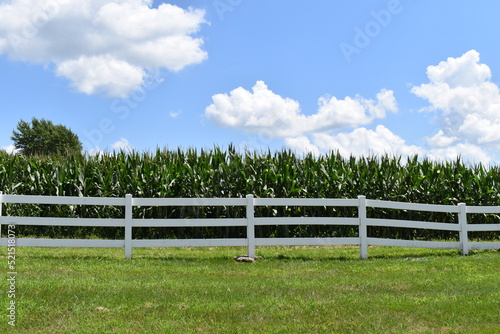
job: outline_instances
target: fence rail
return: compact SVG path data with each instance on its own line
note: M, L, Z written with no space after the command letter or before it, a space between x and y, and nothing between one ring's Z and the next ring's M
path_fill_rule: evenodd
M468 224L467 214L500 214L500 206L467 206L463 203L456 205L418 204L367 199L363 196L353 199L338 199L254 198L252 194L244 198L134 198L128 194L124 198L45 196L5 195L0 192L0 232L2 225L24 225L100 227L120 227L125 229L124 240L64 239L50 239L16 238L16 246L49 247L81 247L124 248L125 258L131 258L133 248L148 247L195 247L238 246L247 247L248 257L255 257L256 246L334 245L355 245L360 247L360 259L368 258L368 245L425 248L459 249L464 256L472 249L500 249L500 242L470 242L468 232L491 232L500 231L500 224ZM125 208L124 218L67 218L2 216L2 204L39 204L121 206ZM139 206L239 206L246 207L246 218L147 219L133 219L133 209ZM132 232L134 227L215 227L246 226L246 238L194 239L132 239ZM358 226L358 237L271 238L255 238L255 227L262 225L319 225ZM358 217L254 217L255 206L290 206L357 207ZM459 241L430 241L377 238L368 236L368 226L445 230L459 232ZM458 223L447 223L371 218L367 217L367 207L374 208L450 213L458 215ZM0 246L9 246L9 238L0 238Z

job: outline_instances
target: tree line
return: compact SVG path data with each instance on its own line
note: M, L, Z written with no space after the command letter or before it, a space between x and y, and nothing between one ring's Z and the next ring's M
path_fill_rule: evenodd
M32 118L31 122L20 120L11 137L14 143L15 150L20 154L28 156L47 155L53 155L72 156L82 154L82 144L76 134L64 125L58 124L56 126L53 122L45 119Z

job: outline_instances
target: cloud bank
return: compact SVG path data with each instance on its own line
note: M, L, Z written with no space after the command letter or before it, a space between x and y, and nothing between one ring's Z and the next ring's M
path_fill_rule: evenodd
M491 81L491 69L485 64L480 64L480 54L474 49L457 58L449 58L436 65L427 67L428 83L413 87L411 91L415 95L428 101L430 105L423 110L436 113L442 128L434 135L427 139L430 149L429 154L436 157L440 156L449 157L459 153L472 159L487 162L499 159L494 154L500 147L500 94L499 87Z
M342 100L332 97L321 97L318 102L319 106L317 114L307 115L302 113L298 102L289 98L284 98L272 92L263 81L257 81L251 92L240 87L227 94L217 94L212 97L214 103L206 108L205 115L218 125L239 128L249 133L266 134L272 137L288 137L323 131L339 129L348 126L357 126L370 123L377 118L384 118L388 111L393 112L397 111L397 105L392 91L384 90L377 94L377 100L366 99L359 96L354 98L347 97Z
M141 87L150 72L163 68L172 71L178 71L189 65L200 63L207 57L207 53L202 50L203 40L194 36L205 22L205 11L191 8L185 10L175 5L163 4L156 8L152 7L153 0L51 0L44 2L36 0L13 0L0 2L0 54L5 54L14 60L47 64L54 64L56 74L69 80L77 91L88 94L104 93L111 97L124 97Z
M426 69L429 82L411 88L411 93L427 101L429 105L421 111L434 113L441 127L436 133L422 139L428 144L422 147L408 144L384 125L377 125L373 131L365 127L377 120L383 120L389 112L398 112L397 102L391 90L383 89L377 94L375 99L368 99L360 96L340 98L323 96L319 98L317 112L311 115L306 115L301 112L300 103L290 98L284 98L272 92L263 81L257 81L251 92L241 87L235 89L228 94L217 94L212 97L213 103L206 108L205 115L211 121L221 126L237 128L249 133L283 139L286 146L298 152L309 152L319 154L334 150L345 156L359 156L388 154L402 156L426 156L434 160L456 159L458 155L467 161L488 164L498 162L500 158L496 153L500 147L500 91L498 86L491 81L491 69L485 64L481 64L479 52L472 50L459 57L448 59Z
M12 145L8 145L10 146L5 146L0 148L0 150L5 151L10 154L16 154L19 150L14 147L16 146Z

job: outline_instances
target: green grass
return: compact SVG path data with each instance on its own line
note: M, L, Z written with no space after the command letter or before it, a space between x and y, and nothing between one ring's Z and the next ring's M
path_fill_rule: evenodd
M0 326L0 333L262 333L500 333L500 253L496 251L480 251L464 257L453 251L392 248L371 248L369 260L358 260L359 249L348 247L277 247L259 248L256 254L262 257L255 263L237 263L231 258L246 252L241 248L135 249L133 260L124 260L122 249L50 249L17 247L17 274L16 290L17 316L15 329L8 326L6 317L7 293L0 294L2 314ZM8 273L6 251L3 247L1 259L5 274ZM2 291L9 289L4 279Z

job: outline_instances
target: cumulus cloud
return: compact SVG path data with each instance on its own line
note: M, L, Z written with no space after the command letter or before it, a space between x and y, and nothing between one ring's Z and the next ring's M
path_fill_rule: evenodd
M493 157L478 146L472 144L456 143L459 139L455 137L445 137L441 131L433 137L427 139L430 143L430 149L415 145L408 145L404 139L394 133L389 129L382 125L378 125L375 130L370 130L364 127L357 128L350 132L342 132L334 134L324 133L317 133L310 136L289 137L284 139L285 145L295 151L302 154L309 153L316 155L332 151L338 152L343 156L348 157L379 156L383 155L407 157L411 157L416 155L420 157L426 157L434 161L438 161L455 160L458 156L464 161L473 163L480 162L486 165L493 161Z
M310 139L306 136L299 136L297 137L288 137L284 139L284 142L287 147L298 153L303 154L311 153L314 155L320 155L321 153L320 149L310 141Z
M285 145L298 152L305 153L311 152L316 155L332 150L336 150L345 155L381 154L398 152L406 155L419 154L424 151L414 146L406 146L404 140L390 132L387 128L380 126L374 131L359 126L372 123L376 119L382 119L386 117L388 112L396 112L398 109L396 100L392 91L383 89L376 95L376 99L367 99L357 95L353 98L348 96L342 99L330 96L323 96L318 99L318 111L310 116L302 113L299 102L289 98L285 98L272 92L263 81L257 81L251 92L241 87L235 89L228 94L219 94L212 96L213 104L207 107L205 113L206 117L218 125L242 129L248 133L254 133L266 138L283 138ZM354 132L333 134L330 133L347 128L354 128Z
M119 141L115 142L112 146L113 149L118 151L131 152L134 150L134 147L130 145L130 144L128 140L124 138L121 138Z
M479 64L480 56L478 52L474 50L472 50L457 58L450 57L445 61L440 62L437 66L429 66L427 69L427 75L432 84L440 85L441 84L449 86L450 88L465 87L473 87L481 84L491 78L491 72L488 66L484 64ZM416 90L432 86L427 84L415 89Z
M344 156L357 156L386 155L407 156L419 155L421 156L425 154L425 150L417 146L411 145L407 145L404 139L396 135L383 125L378 125L375 130L370 130L363 127L357 128L351 132L344 132L336 134L318 133L313 135L314 144L320 151L337 151Z
M228 94L219 94L212 96L213 104L207 107L205 113L206 117L217 124L242 129L250 133L265 134L271 137L295 137L314 132L333 130L348 127L354 127L370 123L377 118L385 118L387 111L397 112L397 104L392 91L384 89L377 94L377 100L366 99L360 96L354 98L348 97L342 100L332 97L321 97L318 102L319 106L317 113L310 115L306 115L301 112L300 103L290 98L284 98L271 91L263 81L257 81L251 92L241 87L235 89Z
M449 146L457 142L460 138L453 136L452 137L444 135L444 131L440 130L432 137L428 137L426 138L429 145L432 147L440 148Z
M182 113L182 110L178 109L180 110L174 111L170 111L169 114L170 117L176 119L174 118L178 118Z
M128 140L124 138L121 138L121 139L115 142L111 145L112 150L115 151L122 151L128 153L132 152L134 151L134 147L130 144ZM108 149L102 149L98 146L95 146L94 148L87 150L87 154L91 156L104 156L110 154Z
M304 120L305 116L300 113L300 106L298 102L289 98L284 98L272 92L263 81L258 81L253 88L251 92L241 87L235 89L228 94L217 94L212 97L214 103L206 108L205 115L212 121L219 125L240 128L252 133L257 133L263 130L271 130L276 137L288 136L291 133L296 134L301 132L296 126L297 120Z
M377 118L381 119L386 117L387 111L396 112L398 108L392 91L384 89L377 94L377 101L366 99L358 95L354 99L350 97L340 100L334 97L328 98L323 96L319 100L319 108L318 113L310 117L312 131L323 128L328 129L335 129L347 127L356 127L362 125L370 124L373 120Z
M440 148L436 148L430 149L427 153L427 157L435 161L439 161L454 160L460 157L463 161L472 163L476 163L480 162L488 166L494 159L494 157L479 146L472 144L462 143L458 143L458 144Z
M498 86L491 81L491 71L487 64L480 64L480 54L474 49L457 58L449 58L436 65L427 67L427 74L430 82L422 85L413 87L411 91L417 96L429 101L430 105L425 110L436 112L442 128L432 137L427 139L431 149L430 154L435 155L449 156L461 153L484 162L491 160L494 155L493 151L500 149L500 91Z
M403 156L417 155L440 161L461 157L465 161L488 164L498 162L500 158L496 153L500 147L500 88L491 81L492 74L489 66L480 63L480 55L476 50L472 50L456 58L450 58L426 69L429 82L412 88L410 92L430 103L423 111L436 113L440 128L432 135L424 138L425 146L410 145L402 138L383 125L377 125L374 131L363 126L373 123L377 119L384 119L389 112L395 112L399 109L392 90L383 89L377 94L376 99L367 99L358 95L341 99L325 96L319 98L317 112L311 115L303 114L298 101L275 94L262 81L258 81L250 91L240 87L227 94L217 94L212 97L213 103L205 109L205 116L218 125L237 128L269 138L282 138L286 146L298 152L320 154L333 150L338 151L345 156L358 156L392 154Z
M156 8L152 7L153 0L51 0L44 2L33 0L11 0L0 4L0 54L6 54L15 60L54 64L57 75L67 78L78 91L89 94L104 92L111 97L126 97L131 91L139 89L147 78L148 72L162 68L172 71L178 71L189 65L198 63L206 59L207 53L202 50L203 40L194 36L204 22L205 11L191 8L185 9L169 4L162 4Z
M350 132L342 132L337 134L319 133L314 134L311 139L305 136L284 139L286 146L299 153L312 153L316 155L331 151L338 152L343 156L348 157L353 156L357 157L368 156L380 156L384 155L408 157L416 155L422 156L426 155L426 151L422 148L414 145L407 145L404 139L396 135L382 125L378 125L375 130L370 130L363 127L357 128Z
M143 68L131 65L125 61L121 61L110 56L86 57L83 56L78 59L64 62L58 65L56 74L68 78L79 91L88 94L94 94L101 91L105 91L111 96L119 96L126 95L136 87L140 87L143 83L143 79L146 74Z
M5 151L10 154L15 154L19 152L19 150L14 147L16 146L12 145L7 146L1 147L1 150Z

